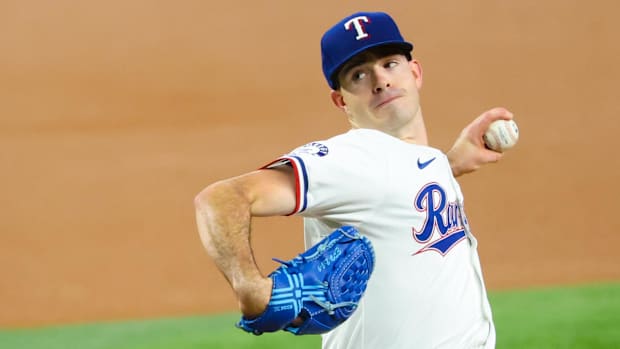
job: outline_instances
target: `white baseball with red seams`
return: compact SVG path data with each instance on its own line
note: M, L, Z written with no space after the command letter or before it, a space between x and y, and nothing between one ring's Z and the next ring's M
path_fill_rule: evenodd
M488 148L499 152L503 152L513 147L517 142L519 138L519 130L517 124L512 120L497 120L490 124L490 125L483 137L484 141Z

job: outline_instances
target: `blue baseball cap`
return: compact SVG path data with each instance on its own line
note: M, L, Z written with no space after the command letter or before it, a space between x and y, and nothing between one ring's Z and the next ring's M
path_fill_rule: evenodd
M412 44L404 40L395 22L388 14L381 12L358 12L343 19L327 31L326 31L321 40L322 66L324 75L330 87L335 90L338 85L337 74L344 64L354 56L368 49L385 45L389 45L401 48L405 54L409 55L413 48Z

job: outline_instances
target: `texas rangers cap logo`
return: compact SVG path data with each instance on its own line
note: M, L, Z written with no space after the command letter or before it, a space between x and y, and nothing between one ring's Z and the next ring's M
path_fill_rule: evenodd
M369 37L369 35L365 30L363 23L369 23L369 20L367 16L358 16L351 19L344 24L345 30L351 30L353 27L358 35L354 39L359 40Z
M322 63L324 75L330 87L334 90L337 86L336 75L341 67L350 59L362 52L371 48L384 45L391 45L401 48L403 52L409 54L413 48L412 44L404 40L395 22L388 14L381 12L358 12L343 19L327 31L326 31L321 40Z

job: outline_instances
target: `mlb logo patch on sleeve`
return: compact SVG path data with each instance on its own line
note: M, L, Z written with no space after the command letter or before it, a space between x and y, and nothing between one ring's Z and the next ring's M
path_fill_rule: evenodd
M322 157L328 154L329 151L327 146L323 144L316 142L311 142L296 149L291 153L294 155L308 154L317 156Z

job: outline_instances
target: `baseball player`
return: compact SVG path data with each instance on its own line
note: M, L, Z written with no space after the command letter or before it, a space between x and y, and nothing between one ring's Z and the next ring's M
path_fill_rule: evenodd
M195 197L197 224L205 248L229 282L238 299L243 316L250 319L262 314L270 301L273 281L258 270L249 244L252 216L299 215L304 217L305 243L309 247L342 225L354 226L373 243L376 259L374 272L355 312L348 320L322 336L324 349L448 348L495 348L495 331L477 252L477 243L469 227L464 211L462 193L455 178L501 158L501 154L487 149L483 146L482 135L490 123L499 119L512 120L512 113L503 108L495 108L483 113L465 128L447 154L429 146L419 98L423 77L421 63L412 56L413 45L403 38L395 22L388 14L380 12L360 12L346 17L326 31L321 41L323 71L331 92L331 100L346 116L351 125L349 132L301 146L258 170L211 184Z

